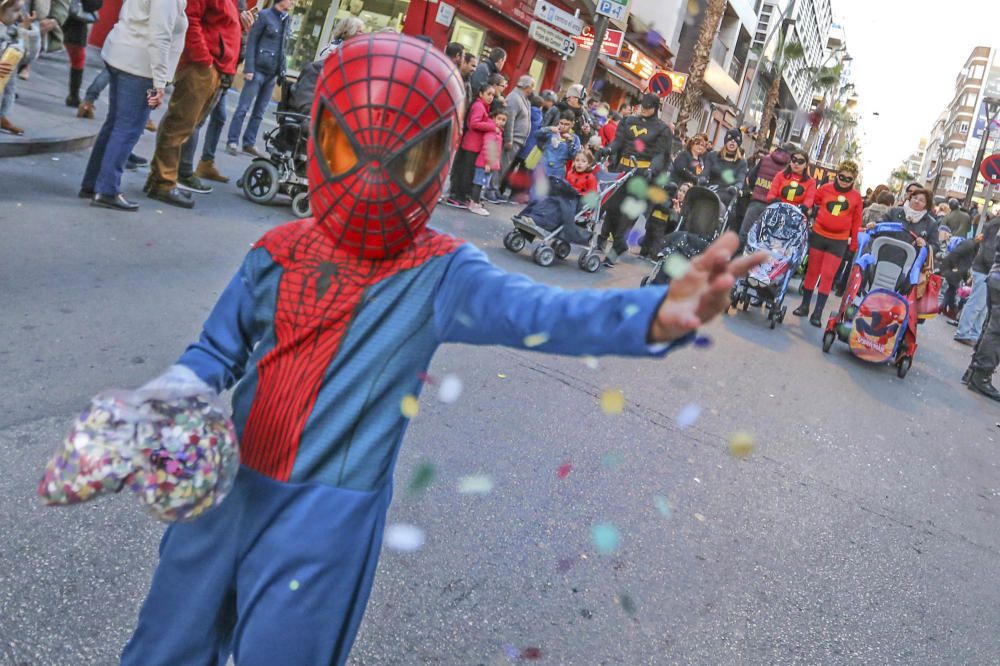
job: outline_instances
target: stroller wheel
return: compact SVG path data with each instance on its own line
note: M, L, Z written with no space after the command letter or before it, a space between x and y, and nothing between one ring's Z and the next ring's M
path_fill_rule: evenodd
M905 356L898 362L897 367L897 375L900 379L905 378L909 370L912 365L912 356Z
M769 324L769 328L773 330L776 326L779 320L779 315L774 309L770 309L768 313Z
M506 234L503 240L504 247L510 251L517 253L521 251L526 245L526 239L519 231L515 229Z
M560 239L555 240L552 245L555 252L556 257L561 260L565 259L571 254L571 247L569 243Z
M242 188L246 197L255 203L262 204L270 202L278 192L280 184L277 170L271 162L261 159L255 159L247 168L242 177Z
M291 205L293 213L299 218L307 218L311 213L309 201L308 191L303 191L296 194L292 199Z
M555 260L556 254L554 249L547 245L538 245L533 252L533 260L539 265L543 267L549 267Z
M601 263L601 258L599 254L586 252L581 254L578 262L582 270L583 270L589 273L595 273L599 270Z
M836 338L836 334L833 330L829 330L824 333L822 347L824 353L828 353L832 347Z

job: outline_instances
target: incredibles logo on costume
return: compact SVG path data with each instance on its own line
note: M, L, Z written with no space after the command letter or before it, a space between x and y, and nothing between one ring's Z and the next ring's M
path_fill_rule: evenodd
M638 138L637 137L645 135L649 133L648 128L644 127L639 127L635 125L631 125L630 129L634 137Z
M831 200L826 203L826 208L833 216L838 217L850 210L850 203L844 195L839 195L836 200Z
M866 296L859 307L849 339L849 343L852 353L860 359L875 363L884 363L890 361L894 356L907 327L909 304L900 294L886 290L877 289Z
M804 196L805 192L805 187L802 183L792 180L782 190L781 194L783 199L789 202L793 202L800 197Z

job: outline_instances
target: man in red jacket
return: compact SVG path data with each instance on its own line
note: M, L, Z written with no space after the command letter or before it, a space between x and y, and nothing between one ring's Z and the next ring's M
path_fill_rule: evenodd
M224 77L231 80L236 71L240 50L242 27L253 20L241 15L235 0L189 0L186 9L189 24L183 53L175 75L174 88L166 113L161 122L145 188L148 197L188 209L195 205L191 196L176 187L182 146L214 106Z

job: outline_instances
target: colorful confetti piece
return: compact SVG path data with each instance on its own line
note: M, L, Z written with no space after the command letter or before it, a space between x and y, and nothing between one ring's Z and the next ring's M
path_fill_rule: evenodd
M618 453L607 453L602 456L602 463L604 466L612 469L619 466L624 463L624 456Z
M677 415L676 420L679 427L683 429L692 426L696 422L700 415L702 409L696 404L692 403L683 407Z
M293 579L289 584L289 588L291 591L295 591L299 589L300 588L300 584L298 580Z
M627 193L638 199L645 199L647 196L649 185L645 179L637 177L633 177L628 182L626 188Z
M599 370L599 362L597 358L593 356L584 356L582 359L587 368L593 370Z
M593 545L598 552L604 554L611 554L617 551L620 545L620 536L618 531L614 524L610 523L600 523L594 525L591 530L591 540Z
M540 346L548 342L550 336L546 333L535 333L525 337L523 341L525 347L532 348Z
M422 548L425 543L425 533L420 528L413 525L400 523L388 525L385 530L384 537L384 542L387 548L394 551L401 552L415 552Z
M706 519L705 516L699 513L695 513L694 516L699 522L705 522Z
M632 247L638 246L640 244L642 236L644 236L643 232L637 228L632 228L627 234L626 241L629 246Z
M492 479L486 475L470 475L459 478L458 492L464 494L472 494L485 495L492 491L494 485Z
M692 344L697 348L702 349L706 349L712 346L713 342L711 338L707 336L703 335L697 335L693 340Z
M679 253L673 253L668 256L664 263L663 269L666 275L672 279L678 279L683 277L689 269L691 263Z
M622 202L620 208L621 213L628 218L632 219L636 219L645 213L647 207L645 202L632 196L626 196Z
M440 402L447 404L452 404L456 402L462 393L463 389L463 385L460 379L454 375L450 374L444 376L441 381L438 392L438 398Z
M640 307L635 304L627 304L623 310L623 314L626 319L630 318L640 312Z
M412 494L418 493L424 491L432 484L436 474L436 469L434 465L426 461L419 464L412 474L408 487L408 492Z
M497 377L502 379L507 378L507 375L503 373L499 373L498 372Z
M417 399L415 396L408 394L402 398L400 405L400 411L405 418L410 419L416 417L419 412L419 404Z
M571 472L573 467L571 462L566 462L559 466L557 470L557 477L561 479L565 479Z
M654 504L659 513L666 518L670 517L672 510L668 500L665 496L657 495L654 498Z
M527 647L522 649L520 655L520 659L525 660L540 660L542 657L542 652L540 648L534 647Z
M728 449L730 455L736 458L744 459L750 456L753 451L755 443L752 433L744 431L740 431L735 433L730 437Z
M617 415L623 412L625 404L624 394L621 390L607 389L602 394L600 400L600 408L605 414L612 415Z
M669 197L668 193L662 187L656 186L649 189L647 196L651 204L660 205L664 204L668 201Z

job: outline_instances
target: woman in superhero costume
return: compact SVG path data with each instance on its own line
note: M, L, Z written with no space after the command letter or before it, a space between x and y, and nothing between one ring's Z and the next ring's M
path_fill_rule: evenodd
M378 559L396 457L408 421L399 410L402 398L417 393L436 347L444 341L526 347L525 338L544 333L547 341L532 348L548 353L661 356L693 337L694 329L726 309L733 280L764 258L756 256L729 261L739 242L733 233L723 237L667 288L568 292L499 270L475 247L426 228L460 135L464 88L459 72L445 55L423 41L397 34L379 33L348 39L326 60L314 100L308 170L313 217L273 228L254 245L207 320L200 339L186 350L172 370L220 391L233 387L233 418L241 443L241 468L228 499L199 520L169 526L161 543L160 560L134 633L122 656L122 664L224 664L231 653L239 665L345 664L366 605Z

